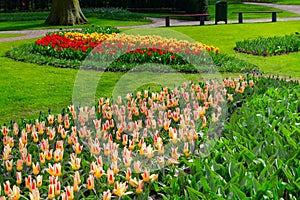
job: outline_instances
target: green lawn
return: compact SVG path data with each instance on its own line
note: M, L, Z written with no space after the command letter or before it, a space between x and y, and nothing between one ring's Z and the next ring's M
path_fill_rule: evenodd
M40 66L35 64L16 62L8 58L4 57L4 53L11 48L24 43L34 42L33 38L31 40L8 42L2 42L0 50L0 117L0 124L7 122L11 119L16 120L23 118L32 119L36 118L41 109L45 114L50 107L53 113L59 113L64 108L72 103L73 86L77 75L77 70L56 68L49 66ZM276 23L239 24L195 26L148 29L134 29L128 30L128 33L143 34L147 34L151 33L158 34L168 37L176 37L182 39L194 39L202 42L206 44L213 45L220 48L221 52L235 55L240 58L245 59L258 65L264 71L270 73L288 76L295 78L300 79L300 71L299 67L300 59L300 52L281 56L267 57L267 58L241 54L236 54L233 50L236 41L259 36L268 36L289 34L300 30L300 22L278 22ZM107 97L111 96L116 83L125 73L110 73L103 73L97 88L96 98L102 96ZM216 75L182 74L183 79L196 81L205 78L212 78ZM155 74L149 73L142 77L150 81L155 82L159 79L164 83L167 77L175 77L179 74L165 74L161 78L155 78ZM140 74L136 73L124 85L128 88L136 89L136 85L140 79ZM237 74L223 74L222 77L237 76ZM95 76L98 72L88 71ZM173 35L166 30L174 30Z
M260 57L251 55L243 54L237 54L233 49L235 46L235 42L249 38L254 38L260 36L266 37L273 36L279 36L287 34L295 33L300 31L300 21L291 21L289 22L263 23L233 24L221 25L216 26L214 25L207 25L201 27L195 26L189 28L183 27L173 27L172 29L180 32L185 34L198 41L200 41L206 44L213 45L220 48L221 52L235 55L239 58L241 58L253 63L259 66L264 72L269 73L279 74L287 76L291 76L295 78L300 79L300 70L299 66L300 60L300 52L290 54L286 55L269 57Z
M300 1L298 0L278 0L274 2L278 4L293 5L300 5Z
M236 20L238 19L238 15L236 14L232 14L232 12L241 11L271 11L269 10L279 11L279 9L272 8L264 6L255 5L235 4L228 3L228 20ZM243 17L245 19L257 19L270 18L271 20L271 12L270 14L266 13L261 13L263 14L244 14ZM278 13L277 16L279 18L291 17L295 17L299 16L299 15L285 11L281 12L283 13ZM211 20L214 20L215 18L215 5L209 5L209 12L211 16ZM159 17L163 15L166 15L166 13L143 13L144 16L157 17Z
M0 34L0 39L3 38L8 38L13 37L24 36L24 34Z
M232 14L232 12L243 11L274 11L279 11L279 9L272 8L264 6L255 5L235 4L228 4L228 20L236 20L238 19L238 15L236 14ZM271 13L262 13L260 14L243 14L243 19L255 19L270 18L271 20ZM281 12L283 13L277 13L277 17L280 18L291 17L295 17L299 16L299 15L285 11ZM211 20L214 20L215 18L215 5L210 5L209 8L209 12L211 16Z
M85 25L73 26L52 26L46 25L44 24L44 20L28 21L5 22L0 22L0 31L17 30L29 30L48 29L69 28L75 28L87 26L91 25L106 26L129 26L140 25L149 23L150 22L132 21L123 21L113 20L103 19L93 18L89 18L89 24Z

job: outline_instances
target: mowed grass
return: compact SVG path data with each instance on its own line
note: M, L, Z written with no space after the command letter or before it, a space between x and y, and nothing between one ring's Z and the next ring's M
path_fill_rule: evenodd
M50 66L41 66L34 64L20 62L4 57L5 52L12 48L22 44L34 42L34 39L23 41L4 42L0 43L0 113L0 124L7 123L11 120L34 119L38 117L40 111L47 115L50 108L52 113L60 113L62 109L72 104L73 100L72 100L74 84L78 78L77 76L78 70L57 68ZM98 84L97 82L96 100L100 97L110 97L112 94L118 81L125 73L114 73L108 72L104 73L89 71L84 75L91 78L102 75ZM162 74L163 77L159 77L160 80L153 80L156 74L150 73L143 74L144 79L144 83L151 79L150 83L161 82L159 88L163 87L169 77L167 76L173 77L179 74ZM124 77L130 81L126 82L126 88L136 89L136 81L141 77L141 73L133 73ZM192 76L178 75L187 80L199 80L199 75L190 75ZM138 86L142 88L143 84ZM119 84L119 88L123 86Z
M279 9L267 7L267 6L256 5L236 4L229 3L227 4L228 10L227 9L228 16L228 20L235 20L239 19L237 14L233 14L232 12L243 11L280 11ZM243 19L259 19L270 18L271 20L271 13L261 13L257 14L253 13L254 14L245 14L243 15ZM282 13L277 13L277 17L280 18L293 17L297 17L300 15L286 11L282 11ZM215 20L215 14L216 6L214 5L209 5L209 8L210 20ZM143 13L144 16L153 17L159 17L164 16L167 14L165 13ZM189 19L185 17L184 19Z
M278 0L273 3L275 3L279 4L292 5L300 5L300 1L298 0Z
M0 39L3 38L9 38L13 37L24 36L24 34L6 34L0 33Z
M126 21L112 20L104 19L92 18L88 18L89 22L89 23L84 25L70 26L51 26L44 24L45 20L27 21L4 22L0 22L0 31L17 30L30 30L49 29L70 28L79 28L92 25L103 26L132 26L146 24L150 23L151 22L131 21Z
M279 9L267 7L267 6L243 4L231 4L229 3L227 4L228 8L228 20L238 20L238 16L237 14L233 14L232 12L245 11L280 11ZM271 20L272 14L270 13L261 13L255 14L257 13L252 13L250 14L243 14L243 19L259 19L270 18ZM286 11L282 11L282 13L277 13L277 18L296 17L300 15ZM211 16L211 20L214 20L215 18L215 5L210 5L209 8L209 12Z
M12 48L25 43L32 43L34 39L22 41L6 42L0 43L0 124L9 123L10 119L18 121L23 118L30 119L34 119L38 117L40 109L46 116L49 108L54 113L59 113L65 108L73 102L73 95L77 91L73 91L74 85L78 80L77 76L78 70L57 68L50 66L41 66L29 63L18 62L8 58L4 57L5 52ZM220 48L221 52L235 55L240 58L245 59L256 64L263 70L269 73L290 76L300 79L299 62L300 64L300 53L291 54L266 58L242 54L236 54L233 50L236 41L259 36L269 36L289 34L299 30L300 28L300 22L280 22L276 23L240 24L194 26L150 29L143 29L144 34L158 34L168 37L173 37L190 40L196 40L209 45L213 45ZM96 84L95 100L101 97L110 97L113 93L115 98L119 91L135 91L139 88L147 89L149 85L157 85L153 88L157 90L168 83L171 87L182 80L188 80L197 81L209 78L219 78L233 76L238 76L238 74L215 74L211 75L201 74L180 74L176 73L168 74L162 74L158 76L154 73L104 73L88 71L85 78L92 77L101 76L100 82ZM124 31L128 33L143 33L138 28ZM172 35L169 31L173 31Z
M264 23L231 24L223 25L221 24L216 26L214 25L196 26L188 27L172 27L172 30L178 31L196 40L206 44L215 46L220 48L220 51L229 54L237 56L239 58L246 60L259 66L262 71L269 74L276 74L295 78L300 79L300 69L299 65L300 61L300 52L293 53L285 55L268 57L263 57L250 55L246 54L236 53L234 49L236 41L240 41L246 39L255 38L260 36L264 37L277 36L282 36L287 34L291 34L300 31L300 21L290 21L288 22Z

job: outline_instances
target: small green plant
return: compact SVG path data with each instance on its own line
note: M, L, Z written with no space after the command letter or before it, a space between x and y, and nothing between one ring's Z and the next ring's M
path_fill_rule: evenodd
M300 47L300 37L298 33L294 34L286 35L285 36L279 37L279 36L264 38L265 37L261 37L254 39L247 39L243 41L240 41L236 42L236 46L234 49L238 52L253 54L253 55L268 56L284 54L299 51Z

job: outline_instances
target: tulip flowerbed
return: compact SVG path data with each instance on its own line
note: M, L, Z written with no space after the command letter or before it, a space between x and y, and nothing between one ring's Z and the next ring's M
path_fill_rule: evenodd
M221 72L229 71L234 72L244 72L257 70L256 66L243 61L220 53L218 48L196 42L192 43L185 41L173 39L168 39L157 36L137 36L113 33L109 34L96 33L66 32L58 32L49 34L42 38L37 40L35 44L27 45L14 49L6 54L10 57L20 60L64 67L73 67L77 68L81 66L97 70L118 71L128 71L140 64L149 63L172 66L173 70L190 73L215 71L217 70ZM159 66L154 69L144 69L149 70L162 71Z
M242 41L236 42L236 45L235 50L238 52L246 53L255 55L264 56L268 56L284 54L295 52L298 52L300 48L300 37L299 33L287 35L280 37L278 36L265 38L261 37L254 39L249 39Z
M199 84L185 83L179 88L163 88L161 92L139 91L134 94L128 94L126 98L119 97L115 102L109 99L100 98L97 105L90 107L75 107L71 105L60 114L55 115L50 113L45 116L42 113L38 119L12 123L2 126L0 147L2 152L0 182L4 183L0 195L0 199L116 199L146 199L150 196L155 199L277 199L298 199L300 186L299 139L299 114L300 110L299 103L300 87L298 81L287 81L272 78L250 77L242 78L226 79L221 83L214 81Z
M114 36L114 34L97 34L99 33L85 34L74 32L65 33L59 32L61 33L56 33L47 35L41 39L38 39L33 46L34 51L39 53L43 55L50 56L58 58L81 60L85 59L85 58L89 52L103 41L109 38Z

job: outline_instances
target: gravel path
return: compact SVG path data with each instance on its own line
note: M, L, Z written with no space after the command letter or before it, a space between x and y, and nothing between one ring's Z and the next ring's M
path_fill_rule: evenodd
M0 42L6 42L11 41L28 39L35 38L43 36L48 32L54 31L58 31L58 29L49 29L47 30L30 30L8 31L0 31L0 34L25 34L25 36L14 37L8 38L4 38L0 39ZM265 3L246 3L244 4L261 5L279 9L284 10L295 13L300 15L300 5L281 5ZM152 22L151 24L142 25L134 26L118 26L118 28L141 28L160 27L164 27L165 25L165 19L163 18L151 18ZM178 26L195 25L199 25L199 21L191 21L181 20L171 19L170 24L172 26ZM245 23L250 22L271 22L271 17L267 19L261 19L243 20ZM294 17L292 18L277 18L277 21L300 21L300 17ZM207 24L213 24L216 22L212 21L208 21L204 23ZM230 23L237 23L237 20L231 20L227 22ZM70 30L68 29L62 29L65 30ZM221 23L223 22L218 22Z

